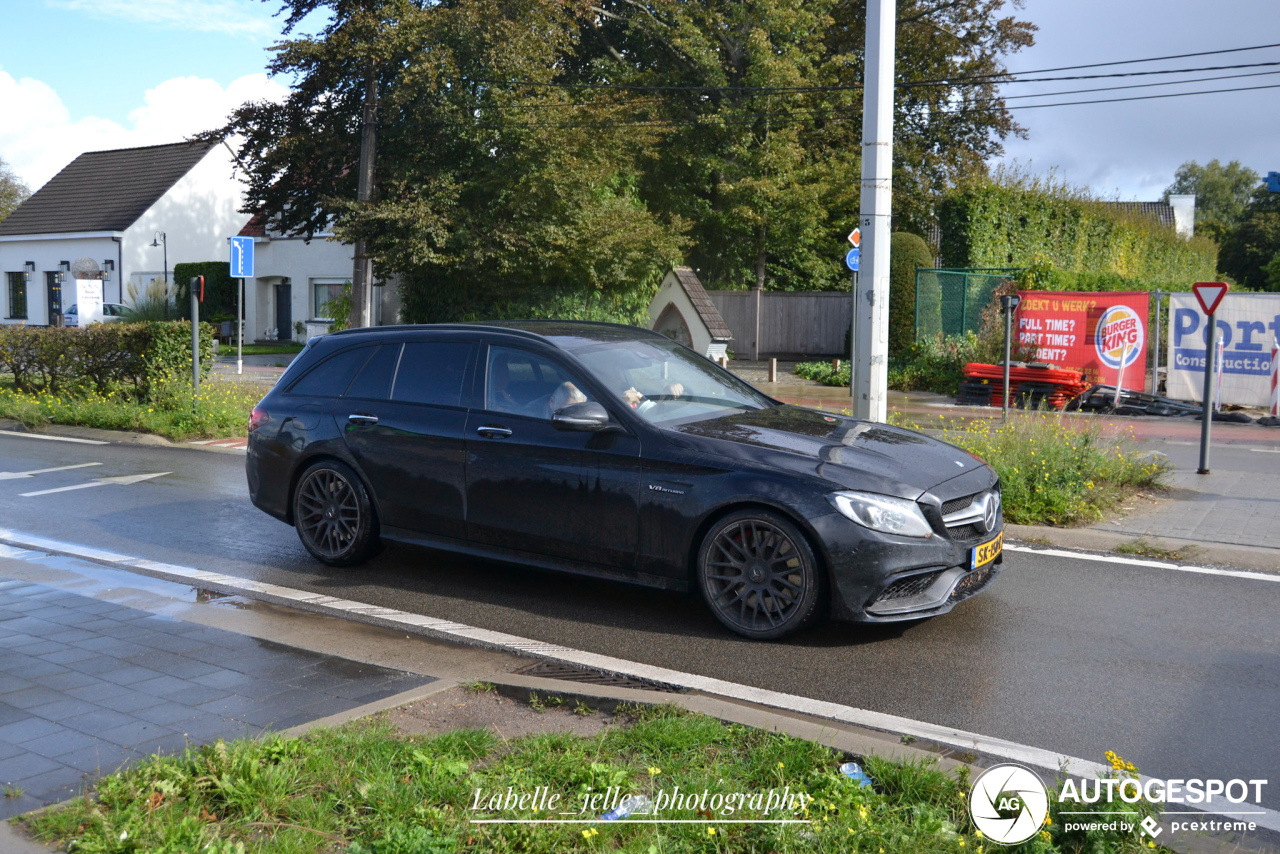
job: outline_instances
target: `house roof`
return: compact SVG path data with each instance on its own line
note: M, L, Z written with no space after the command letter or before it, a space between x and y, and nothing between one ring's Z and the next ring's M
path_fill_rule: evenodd
M237 236L263 237L267 237L266 227L267 223L267 219L263 214L259 213L253 215L249 221L242 227Z
M1161 224L1172 228L1176 225L1173 207L1168 202L1135 202L1109 202L1109 204L1125 210L1143 215L1150 215L1157 219Z
M685 291L713 339L732 339L732 333L691 268L678 266L673 268L673 273Z
M0 223L0 235L30 235L79 232L122 231L128 228L203 158L215 143L202 142L182 143L126 149L86 152L70 163Z

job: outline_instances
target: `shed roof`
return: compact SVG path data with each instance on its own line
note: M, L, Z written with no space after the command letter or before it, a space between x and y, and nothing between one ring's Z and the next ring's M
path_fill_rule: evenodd
M203 142L173 144L82 153L0 223L0 235L33 235L80 232L123 231L132 225L203 158L215 143Z
M713 339L732 339L732 333L692 269L688 267L678 266L673 268L673 272L686 293Z
M1111 202L1107 203L1122 209L1139 214L1154 216L1161 224L1173 228L1176 224L1173 207L1168 202L1144 202L1134 201L1132 202Z

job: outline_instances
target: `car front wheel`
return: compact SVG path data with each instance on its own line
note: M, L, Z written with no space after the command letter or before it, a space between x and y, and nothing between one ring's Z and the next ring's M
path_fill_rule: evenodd
M351 468L336 460L323 460L307 468L299 479L293 498L293 519L301 541L310 554L322 562L334 566L352 566L365 562L376 550L378 543L376 518L368 494L359 478Z
M734 513L718 521L707 533L698 552L697 575L703 595L715 616L729 629L748 638L769 640L784 637L812 623L819 615L824 592L823 577L816 557L804 536L793 524L778 514L763 510L748 510Z

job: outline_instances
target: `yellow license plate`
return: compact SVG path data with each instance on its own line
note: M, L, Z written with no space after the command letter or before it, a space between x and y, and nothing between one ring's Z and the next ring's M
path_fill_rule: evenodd
M997 537L990 541L974 547L971 559L971 571L994 560L1001 554L1003 541L1003 531Z

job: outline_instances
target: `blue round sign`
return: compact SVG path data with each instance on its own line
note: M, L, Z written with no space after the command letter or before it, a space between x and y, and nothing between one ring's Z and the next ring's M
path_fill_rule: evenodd
M860 248L851 248L845 257L845 262L848 268L852 271L856 272L859 270L860 256Z

